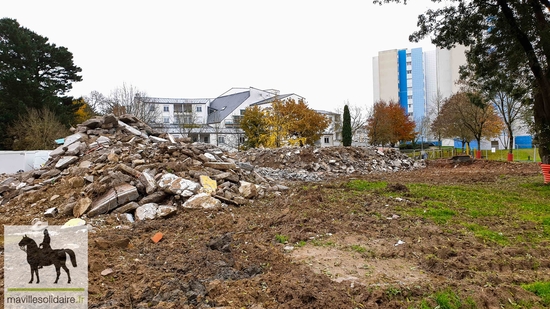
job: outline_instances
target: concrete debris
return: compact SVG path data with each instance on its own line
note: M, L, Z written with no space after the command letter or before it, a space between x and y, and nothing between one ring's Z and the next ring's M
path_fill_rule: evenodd
M12 175L0 175L0 205L19 202L20 197L47 190L54 186L58 199L34 199L33 209L39 209L44 216L56 216L59 210L59 215L78 218L88 218L114 213L126 222L149 220L169 217L182 209L218 209L227 205L249 205L256 199L268 194L279 195L289 190L288 180L315 181L337 176L377 172L389 172L424 167L424 161L415 161L395 150L359 147L254 149L244 152L232 152L211 144L191 143L189 138L175 138L169 134L156 131L132 115L115 116L105 115L88 120L76 127L73 134L66 137L63 144L50 153L50 158L40 169Z
M426 167L425 162L415 160L393 148L361 147L326 147L322 148L312 147L303 147L299 148L285 147L274 149L252 149L245 152L239 152L231 154L241 168L246 169L242 166L254 166L254 170L260 175L272 180L317 181L348 175L355 175L382 172L395 172Z
M58 211L56 207L53 207L48 209L44 212L44 216L47 217L55 217L58 213Z

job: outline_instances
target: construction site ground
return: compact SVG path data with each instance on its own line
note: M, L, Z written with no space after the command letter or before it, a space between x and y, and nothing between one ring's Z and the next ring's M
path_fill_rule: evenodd
M540 177L540 166L535 163L502 162L479 160L469 163L457 163L447 160L429 161L425 168L393 173L376 173L352 177L372 181L384 181L393 186L395 197L370 192L346 199L348 176L316 182L285 182L291 190L257 199L251 204L241 206L229 205L220 209L182 209L169 218L130 223L114 215L103 215L86 220L93 228L89 234L89 308L416 308L424 298L428 304L436 305L428 297L445 287L471 298L478 308L515 308L518 299L530 300L532 304L540 304L540 299L520 287L519 283L532 281L532 278L550 279L550 246L513 246L502 249L481 241L471 234L456 232L432 221L410 216L401 216L394 206L402 202L394 197L407 198L406 187L411 183L444 184L482 183L489 184L505 177ZM27 225L44 211L27 208L37 201L55 195L70 195L72 188L53 186L40 194L22 197L19 202L0 209L0 222L5 225ZM62 224L71 218L64 216L46 219L50 225ZM501 229L506 222L486 222L489 228ZM150 237L161 231L163 238L155 244ZM538 261L536 268L525 258L528 254ZM535 226L523 226L524 231L533 230ZM106 275L103 271L110 268L112 272Z

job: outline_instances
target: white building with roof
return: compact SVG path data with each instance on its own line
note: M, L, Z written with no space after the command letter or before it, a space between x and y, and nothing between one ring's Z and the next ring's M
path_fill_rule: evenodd
M150 124L153 128L161 129L177 137L190 137L194 141L209 143L217 145L226 145L238 149L245 141L245 136L239 124L247 107L258 105L268 107L276 97L280 100L293 99L297 101L304 98L296 94L281 94L278 90L270 89L264 90L251 87L247 88L232 88L214 99L206 98L192 99L180 98L176 99L168 98L140 98L143 103L151 104L151 109L155 108L160 117ZM325 132L317 145L326 146L339 145L339 141L338 124L334 125L340 118L339 114L322 111L317 111L330 118L333 123Z

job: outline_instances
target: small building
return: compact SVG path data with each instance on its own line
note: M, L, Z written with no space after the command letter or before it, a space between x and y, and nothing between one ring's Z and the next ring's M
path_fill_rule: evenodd
M238 149L245 141L244 131L240 127L240 122L247 107L252 106L268 107L276 98L280 100L292 99L299 100L304 98L296 94L280 94L279 90L269 89L263 90L250 87L248 88L232 88L216 98L201 98L197 99L187 98L154 98L150 97L140 98L141 102L152 105L151 110L158 114L157 119L149 124L154 128L163 130L177 137L190 137L193 141L214 144L220 146L227 146ZM339 145L340 135L338 129L341 122L339 114L323 111L317 111L330 118L332 123L317 144L321 146Z

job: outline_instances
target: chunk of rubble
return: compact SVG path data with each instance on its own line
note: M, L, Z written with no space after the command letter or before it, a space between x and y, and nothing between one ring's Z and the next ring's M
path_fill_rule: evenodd
M217 188L217 182L209 177L205 175L200 175L200 183L202 187L202 190L203 192L211 195L215 193Z
M71 165L73 163L79 160L77 156L63 156L65 157L61 157L61 159L56 163L55 168L60 169L64 169Z
M213 197L209 194L203 193L199 193L188 199L188 200L181 206L185 208L196 209L210 209L219 208L223 205L222 204L219 199L217 199Z
M110 190L98 199L92 203L91 210L87 213L88 217L93 217L100 214L105 214L119 206L135 200L139 197L139 192L138 194L137 188L129 184L122 184Z
M240 183L239 192L244 198L249 199L255 197L258 193L256 185L245 181L241 181Z
M189 191L195 194L200 189L200 185L194 181L188 180L170 173L167 173L162 176L158 183L159 188L163 189L165 192L173 194L181 194L185 191Z
M135 214L136 219L142 221L147 220L147 219L151 220L156 218L158 208L158 204L154 203L149 203L141 206L136 209Z

